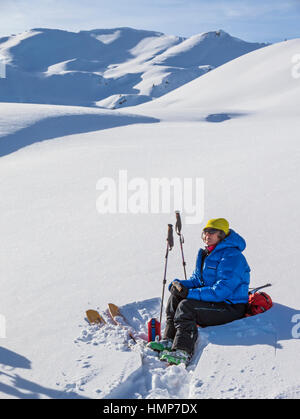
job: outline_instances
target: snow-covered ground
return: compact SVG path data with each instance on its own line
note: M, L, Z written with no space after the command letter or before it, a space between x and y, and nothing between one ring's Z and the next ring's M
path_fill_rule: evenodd
M95 108L13 103L0 103L1 156L0 173L1 210L0 224L1 238L1 315L6 321L6 338L0 338L0 361L1 367L0 398L300 398L299 367L300 291L298 273L298 238L299 186L300 79L295 76L292 57L300 53L300 39L264 47L238 58L151 102L117 111L101 110ZM131 213L100 214L95 206L101 192L97 187L99 179L111 178L118 184L119 170L127 170L128 180L139 178L147 182L154 178L203 178L205 188L203 221L199 224L183 224L184 248L188 274L192 274L204 221L214 217L224 217L248 241L245 255L251 267L251 286L257 286L270 281L273 285L268 291L274 300L274 307L266 313L221 326L200 329L195 356L189 368L167 367L154 357L141 351L139 345L130 350L128 333L110 322L107 313L107 302L117 303L138 333L145 333L147 319L159 315L167 223L175 222L173 208L169 214ZM169 254L168 280L183 277L178 240L175 236L175 247ZM102 328L88 325L84 312L90 308L98 309L109 322ZM102 37L108 45L115 37Z

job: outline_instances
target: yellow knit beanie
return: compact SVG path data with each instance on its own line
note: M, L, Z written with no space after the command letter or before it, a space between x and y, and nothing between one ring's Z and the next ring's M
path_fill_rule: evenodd
M203 230L207 228L212 228L217 229L223 231L227 236L229 232L229 223L226 219L222 218L217 218L215 219L210 219L207 223Z

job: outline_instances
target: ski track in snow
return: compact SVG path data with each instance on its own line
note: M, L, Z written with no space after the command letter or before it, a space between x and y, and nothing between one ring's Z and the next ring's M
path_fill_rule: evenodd
M81 325L81 333L73 342L83 350L83 354L77 361L75 370L80 372L76 378L68 381L65 376L64 392L82 392L92 398L139 399L183 399L207 397L208 392L212 392L214 398L214 389L221 388L220 397L243 397L245 388L238 383L230 372L232 365L226 361L226 355L218 354L215 359L213 345L219 340L236 339L235 345L241 341L245 345L252 340L258 342L262 340L269 341L268 353L276 354L277 343L275 330L273 324L266 318L263 322L260 315L221 326L199 329L199 335L192 360L186 369L185 365L169 366L159 360L158 354L145 347L143 343L133 344L127 329L115 325L110 318L107 310L99 309L107 323L103 325ZM122 313L126 314L132 328L141 336L145 337L147 321L156 314L155 307L149 310L151 300L129 304L120 308ZM240 370L240 375L259 374L255 369L256 358L254 354ZM210 361L208 366L206 360L201 363L201 359L204 352L209 352ZM104 378L105 367L110 362L110 372L106 381ZM286 391L273 396L277 398L286 398ZM117 371L111 371L111 364L118 366ZM278 379L276 369L273 367L274 380ZM296 389L290 389L291 394L298 394ZM105 359L108 352L110 359Z
M191 379L193 371L195 365L192 364L187 370L184 366L168 366L160 361L157 354L143 346L143 344L130 345L130 339L127 331L120 327L109 323L100 328L96 326L87 326L76 340L75 343L80 344L90 344L98 346L100 355L103 346L114 352L117 357L117 352L130 352L137 355L137 362L136 369L131 375L126 376L126 370L120 370L118 379L110 387L102 389L95 389L95 393L105 398L141 398L145 399L149 398L154 399L167 398L188 398ZM93 368L91 360L86 356L81 359L78 363L78 367L82 369L86 368L87 374L83 376L75 383L66 386L65 390L82 390L85 384L93 379L96 370Z

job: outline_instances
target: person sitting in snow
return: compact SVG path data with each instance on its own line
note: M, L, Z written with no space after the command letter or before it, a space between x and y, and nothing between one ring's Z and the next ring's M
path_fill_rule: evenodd
M160 342L151 342L149 346L153 349L161 351L160 359L175 364L183 363L188 364L193 354L194 348L198 335L197 326L204 327L224 324L244 317L247 307L250 276L250 268L242 252L246 246L245 240L237 233L229 227L228 221L223 218L210 219L202 231L202 239L206 245L205 249L199 250L196 262L196 267L190 279L186 280L175 279L169 286L170 295L166 309L166 326L163 338Z

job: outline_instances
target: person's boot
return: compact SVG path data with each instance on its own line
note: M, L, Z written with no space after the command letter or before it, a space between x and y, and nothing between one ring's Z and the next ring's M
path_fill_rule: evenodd
M178 365L182 363L186 365L187 366L191 359L191 355L187 352L183 350L177 349L178 350L170 351L163 351L160 357L160 360L163 361L170 363L168 364L173 364Z
M149 342L146 346L151 349L158 352L167 351L165 352L171 351L172 347L173 341L169 339L162 339L164 340L157 341L153 341Z

